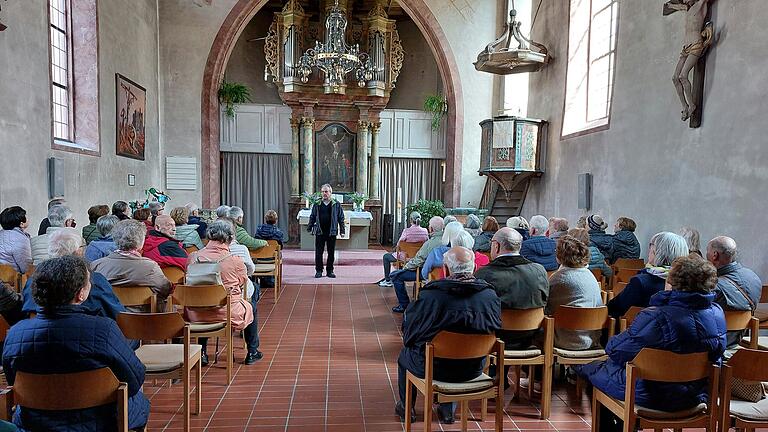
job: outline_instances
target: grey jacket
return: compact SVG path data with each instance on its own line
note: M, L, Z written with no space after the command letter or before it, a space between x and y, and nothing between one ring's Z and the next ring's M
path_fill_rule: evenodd
M762 283L759 277L751 270L743 266L739 262L734 262L717 269L718 281L714 291L715 295L715 303L717 303L725 310L732 310L739 311L750 310L754 311L760 300L762 288ZM727 334L727 347L735 346L742 338L742 331L729 331Z
M176 226L176 231L175 238L182 242L184 248L194 245L200 250L204 248L204 245L197 230L198 225L194 224L188 224L184 225Z
M161 299L166 298L171 291L171 284L166 278L158 264L150 259L139 256L124 254L116 251L91 263L91 267L92 271L100 273L114 286L129 285L133 285L148 286Z
M562 305L580 307L597 307L603 305L601 297L599 284L588 268L572 268L561 266L549 279L550 288L548 301L545 310L548 315L553 314L556 308ZM555 329L555 347L571 350L585 350L599 346L600 331L576 331Z
M28 234L19 228L15 228L11 230L0 230L0 263L12 265L18 273L26 273L28 267L32 262L32 255L30 237Z

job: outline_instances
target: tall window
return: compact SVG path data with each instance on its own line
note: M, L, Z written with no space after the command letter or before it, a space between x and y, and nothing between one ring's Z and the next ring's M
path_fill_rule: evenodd
M70 8L69 0L50 0L50 42L52 101L53 135L54 139L73 141L73 125L72 72L72 50Z
M615 65L618 15L618 0L571 0L570 7L569 40L565 105L562 134L566 136L596 129L604 129L609 123Z

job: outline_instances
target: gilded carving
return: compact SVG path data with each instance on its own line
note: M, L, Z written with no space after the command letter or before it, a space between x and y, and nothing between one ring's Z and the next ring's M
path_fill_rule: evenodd
M368 15L369 18L382 17L386 19L388 17L387 13L385 9L381 4L377 3L370 11Z
M368 122L363 120L359 120L358 123L358 131L367 131L371 123Z
M266 36L264 49L266 62L265 81L270 79L276 82L278 79L278 36L276 31L277 27L277 21L275 19L270 26Z
M301 120L302 123L305 128L313 128L315 120L314 118L308 117L303 117Z
M302 14L305 12L304 11L298 0L289 0L284 6L282 10L283 14L290 13L295 13Z
M391 43L391 58L390 62L391 80L391 87L394 88L402 68L404 59L404 50L397 29L393 29Z

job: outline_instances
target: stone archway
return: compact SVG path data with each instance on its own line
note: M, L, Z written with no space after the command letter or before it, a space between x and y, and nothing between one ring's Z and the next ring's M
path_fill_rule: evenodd
M217 93L218 87L223 78L229 58L240 35L255 14L266 4L268 0L238 0L225 19L214 40L207 61L203 77L201 101L201 133L202 201L204 207L210 208L220 204L220 128L219 105ZM417 25L427 41L437 62L449 108L447 119L446 142L446 181L444 185L444 200L447 206L451 207L459 205L461 182L461 157L463 145L463 97L457 64L444 32L424 0L398 0L401 6Z

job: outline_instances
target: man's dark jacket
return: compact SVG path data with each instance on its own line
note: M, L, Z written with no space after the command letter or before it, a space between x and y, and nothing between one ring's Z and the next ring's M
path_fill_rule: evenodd
M640 257L641 249L638 239L632 231L621 230L616 232L612 237L612 251L610 256L606 255L606 257L612 265L617 259L622 258L637 259Z
M476 277L485 281L492 285L501 302L502 309L526 309L541 308L546 306L549 290L549 285L546 271L542 265L530 261L519 255L505 255L497 258L477 271ZM506 331L500 330L497 334L505 343L505 349L524 349L530 346L537 331Z
M188 225L198 225L197 229L196 229L202 240L206 238L207 223L204 220L197 216L189 216L188 221Z
M345 218L343 210L340 204L335 201L331 201L332 208L331 211L331 218L330 233L323 233L320 227L320 223L318 213L320 203L312 206L311 213L307 227L307 231L311 232L313 227L316 225L317 234L320 235L337 236L340 232L343 236L345 232L345 226L344 224Z
M603 230L588 230L591 246L596 246L605 257L613 257L613 240L612 235L608 234Z
M423 376L425 365L425 345L442 330L468 334L487 334L497 331L501 326L500 312L501 302L490 284L482 280L461 281L452 279L444 279L431 282L424 286L420 292L418 301L411 302L407 309L403 326L403 346L398 360L400 365L418 376ZM461 382L475 378L482 373L483 363L482 358L465 360L435 360L435 370L440 369L440 378L446 381Z
M556 248L556 242L553 240L544 236L533 236L525 240L523 240L520 252L522 256L529 260L540 264L548 271L552 271L557 269L559 265L557 261L555 252Z

